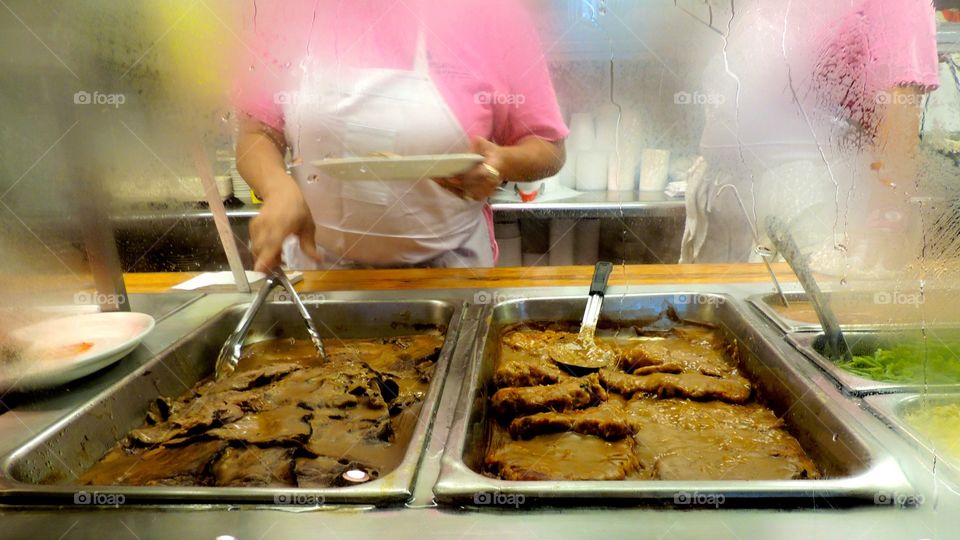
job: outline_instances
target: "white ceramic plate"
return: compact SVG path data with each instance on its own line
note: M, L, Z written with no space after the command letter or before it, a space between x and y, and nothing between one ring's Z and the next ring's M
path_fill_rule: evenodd
M445 155L426 155L391 157L366 157L330 159L314 161L310 163L325 174L342 181L413 181L429 178L451 177L464 173L485 159L477 154L447 154Z
M47 320L14 330L10 336L24 345L18 359L0 365L0 391L23 391L54 387L90 374L116 362L131 352L154 327L155 321L151 316L141 313L112 312L85 314Z

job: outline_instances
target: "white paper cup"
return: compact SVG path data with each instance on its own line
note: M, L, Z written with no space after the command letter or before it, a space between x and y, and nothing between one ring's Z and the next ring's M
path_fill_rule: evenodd
M669 150L651 149L643 149L641 156L641 167L639 183L638 187L639 191L663 191L668 181L670 154Z
M595 149L596 143L596 133L594 119L592 113L580 112L571 115L570 124L570 133L567 138L566 142L568 150L575 151L583 151Z
M578 153L576 160L576 189L579 191L602 191L606 190L608 182L608 176L609 154L605 151L584 151Z

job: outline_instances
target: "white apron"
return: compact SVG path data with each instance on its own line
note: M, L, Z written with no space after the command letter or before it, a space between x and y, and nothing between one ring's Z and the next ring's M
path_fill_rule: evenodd
M341 181L320 173L310 162L318 159L363 156L376 152L390 152L402 155L458 153L468 151L469 140L430 77L423 34L419 34L413 71L390 69L364 69L330 66L323 69L305 60L302 85L284 107L286 138L292 148L296 165L292 170L316 223L316 243L326 262L321 266L303 254L294 236L284 242L283 258L288 267L304 269L343 267L431 266L442 267L493 266L493 249L482 202L463 200L427 178L416 181Z

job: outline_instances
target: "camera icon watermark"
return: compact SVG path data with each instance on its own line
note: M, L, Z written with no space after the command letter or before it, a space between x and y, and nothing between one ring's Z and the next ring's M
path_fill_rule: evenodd
M698 91L693 92L679 91L674 94L674 104L681 105L711 106L716 107L725 103L726 98L723 94L715 93L702 93Z
M321 495L309 493L303 493L293 491L274 494L273 498L274 504L280 506L303 506L310 507L321 506L325 504L325 497Z
M297 295L303 303L320 303L325 302L326 296L321 293L306 292L297 294ZM277 292L275 296L275 301L280 302L293 302L294 300L293 295L284 289Z
M519 295L510 295L495 291L488 291L482 290L475 293L473 299L474 303L480 305L495 305L523 298Z
M881 506L912 507L916 507L920 506L924 503L924 499L923 495L911 493L905 493L881 491L875 494L874 499L874 504Z
M74 494L73 500L74 504L79 505L117 506L125 504L125 496L120 493L96 492L79 491Z
M701 305L709 305L714 306L724 304L726 300L725 298L716 296L696 294L678 294L673 296L672 300L672 304L676 306Z
M474 103L478 105L485 105L510 106L517 108L526 103L526 96L521 93L506 93L494 91L482 91L474 94Z
M319 105L324 101L321 95L316 93L303 92L299 91L281 91L273 94L273 100L274 104L283 106L286 105Z
M525 496L521 494L506 494L499 492L476 492L473 497L474 504L482 506L512 506L517 509L525 503Z
M95 292L88 292L82 291L74 294L73 300L75 305L119 305L126 302L126 296L122 294L106 294Z
M725 495L718 493L711 493L689 492L682 491L674 494L673 501L676 506L710 506L717 508L725 504Z
M879 305L890 305L919 306L925 302L925 297L919 293L904 293L896 291L881 291L874 293L873 300L874 304Z
M894 93L886 91L879 91L875 97L875 102L880 105L913 105L917 106L922 105L924 97L922 94L904 93Z
M90 92L84 90L80 90L73 94L73 102L77 105L103 105L112 106L117 109L126 102L126 98L125 94L119 93L102 93L98 91Z

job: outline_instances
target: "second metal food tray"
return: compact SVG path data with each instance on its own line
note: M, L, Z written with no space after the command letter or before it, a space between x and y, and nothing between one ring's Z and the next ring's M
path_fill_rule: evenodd
M727 338L739 346L741 371L752 380L764 401L779 416L826 476L822 479L779 481L507 481L479 474L490 435L489 398L495 390L492 379L502 329L523 321L576 321L584 307L584 298L551 297L511 301L488 307L471 358L471 366L464 384L442 461L441 473L434 490L440 502L473 505L513 505L530 502L599 505L643 502L677 504L724 501L725 505L776 506L814 506L829 500L831 504L872 503L879 492L907 493L911 489L898 464L856 420L853 413L838 405L839 393L832 397L815 385L795 366L805 360L780 339L768 338L760 329L764 322L749 318L733 298L723 295L678 292L670 294L643 294L608 297L600 320L631 321L654 319L668 301L684 298L684 304L675 306L681 317L715 324Z

